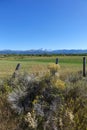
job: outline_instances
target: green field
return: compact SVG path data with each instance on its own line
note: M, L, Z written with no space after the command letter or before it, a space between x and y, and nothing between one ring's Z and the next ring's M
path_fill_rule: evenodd
M15 55L13 56L9 55L5 55L7 56L0 55L0 77L3 77L12 75L15 69L17 64L20 63L21 65L20 73L26 72L30 73L39 72L45 72L47 69L47 65L50 63L55 63L56 58L60 59L59 60L59 63L61 67L60 70L60 71L62 74L70 72L81 71L82 71L83 61L83 56L23 56L23 55L21 56L17 55L19 56Z

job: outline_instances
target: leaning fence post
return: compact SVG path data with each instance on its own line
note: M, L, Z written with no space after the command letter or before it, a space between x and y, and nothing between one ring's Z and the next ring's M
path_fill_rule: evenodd
M58 58L56 58L56 64L58 64L59 60L58 62Z
M86 75L86 68L85 70L86 64L86 59L87 58L83 57L83 77L87 76Z
M18 74L19 68L20 70L20 63L18 63L16 67L12 77L15 78Z

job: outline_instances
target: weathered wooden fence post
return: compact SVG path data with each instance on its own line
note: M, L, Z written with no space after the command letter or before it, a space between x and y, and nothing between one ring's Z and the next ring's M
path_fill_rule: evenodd
M56 58L56 64L58 64L59 60L58 62L58 58Z
M19 68L20 70L20 63L18 63L16 67L12 77L15 78L18 74Z
M18 63L15 70L16 71L20 69L20 63Z
M86 68L85 70L86 64L86 59L87 58L83 57L83 77L87 76L86 75Z

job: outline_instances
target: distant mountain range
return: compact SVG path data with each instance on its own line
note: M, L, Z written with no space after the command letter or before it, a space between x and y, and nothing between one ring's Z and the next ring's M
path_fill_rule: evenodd
M87 54L87 49L85 50L75 50L73 49L69 50L65 49L61 50L52 50L42 49L38 49L36 50L24 50L26 51L18 50L0 50L0 54L35 54L33 55L40 54Z

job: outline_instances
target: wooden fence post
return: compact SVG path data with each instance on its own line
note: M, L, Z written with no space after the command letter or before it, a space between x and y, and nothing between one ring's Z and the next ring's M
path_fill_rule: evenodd
M86 64L86 59L87 58L83 57L83 77L86 77L86 68L85 70Z
M15 71L19 70L20 68L20 63L18 63L15 69Z
M58 64L59 60L58 62L58 58L56 58L56 64Z
M16 67L12 77L15 78L18 74L19 68L20 70L20 63L18 63Z

